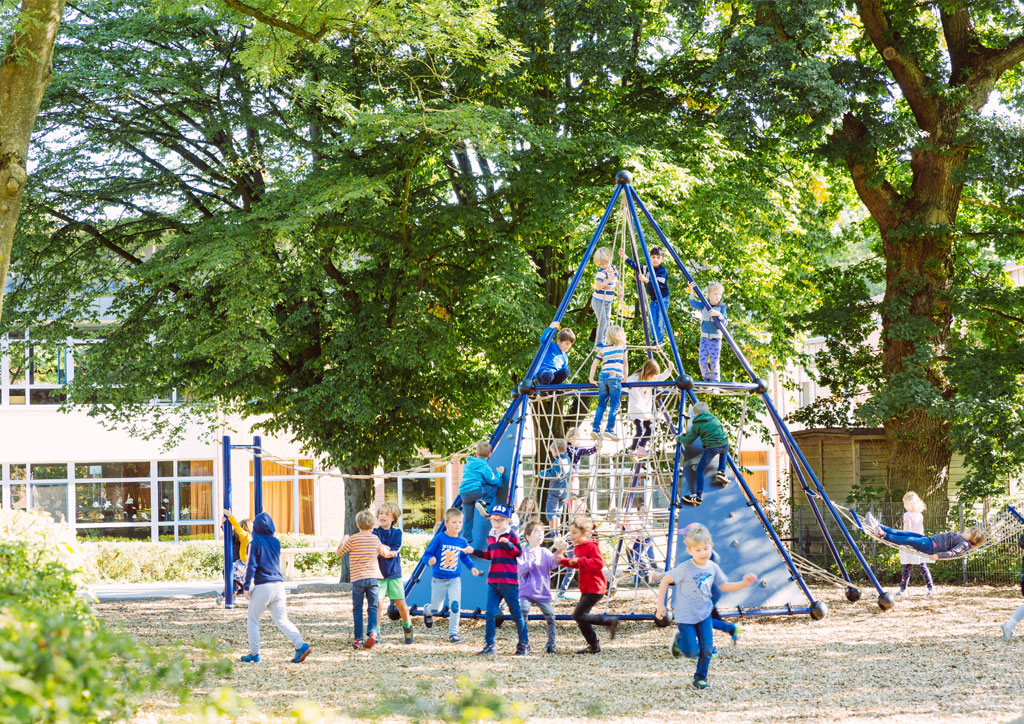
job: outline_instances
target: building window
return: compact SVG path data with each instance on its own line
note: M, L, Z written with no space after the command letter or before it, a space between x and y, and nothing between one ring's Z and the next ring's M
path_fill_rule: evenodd
M47 512L56 522L68 521L68 490L67 465L37 465L18 464L10 466L10 485L9 496L11 508L23 510L35 510Z
M158 533L159 540L186 540L209 539L214 537L213 460L173 461L158 462L158 519L161 524Z
M68 370L71 356L67 344L33 343L23 334L10 334L3 354L6 373L0 378L8 404L17 406L26 405L60 405L67 398L64 389L69 380Z
M263 510L273 518L278 533L292 533L315 534L314 509L314 479L307 471L313 467L313 461L309 459L293 461L262 461L263 486L262 491ZM250 519L255 515L254 500L253 462L249 461Z

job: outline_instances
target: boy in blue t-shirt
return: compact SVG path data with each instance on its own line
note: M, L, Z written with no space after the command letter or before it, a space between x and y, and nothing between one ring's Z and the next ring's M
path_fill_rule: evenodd
M470 556L463 551L469 544L465 538L460 535L463 524L463 513L454 507L446 511L444 519L445 529L437 534L424 551L428 565L432 566L431 599L430 603L424 606L424 627L432 628L434 614L442 610L446 597L449 603L449 642L460 643L459 628L461 591L460 562L467 566L475 576L482 576L483 572L476 568Z
M569 328L559 330L546 347L537 373L533 382L540 385L561 384L569 378L569 366L568 353L576 340L576 336ZM551 322L550 328L558 330L560 326L558 322Z
M718 565L711 560L713 549L712 535L705 526L697 524L690 526L684 537L686 552L692 557L666 573L659 585L655 618L664 618L667 612L665 602L668 586L674 584L673 609L678 630L671 647L672 654L677 657L697 658L698 662L692 686L697 689L708 689L707 677L713 648L712 627L713 589L716 585L723 592L738 591L756 582L757 576L746 574L741 581L731 583Z
M405 600L401 569L401 557L397 555L389 558L378 556L378 563L382 577L379 581L379 607L378 620L383 617L386 602L389 598L398 609L403 627L404 644L413 644L413 633L410 612ZM385 502L377 510L376 515L378 526L371 532L389 549L399 554L402 544L402 531L398 526L398 521L401 516L401 508L395 502Z

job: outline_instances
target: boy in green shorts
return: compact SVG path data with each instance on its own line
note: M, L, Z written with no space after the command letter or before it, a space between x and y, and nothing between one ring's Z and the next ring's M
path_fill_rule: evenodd
M392 558L379 557L378 561L382 576L379 585L380 616L382 619L387 600L390 599L396 606L401 617L405 644L413 644L413 633L409 608L406 603L401 571L401 557L397 555ZM373 531L383 545L398 553L402 544L402 532L397 524L402 512L397 504L392 502L385 502L377 510L376 516L378 525Z

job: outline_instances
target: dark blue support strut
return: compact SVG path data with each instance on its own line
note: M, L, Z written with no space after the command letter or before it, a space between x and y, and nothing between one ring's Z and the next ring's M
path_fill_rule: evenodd
M226 609L232 609L234 600L232 573L233 558L232 541L232 525L226 518L223 523L224 541L224 582L225 588L224 603ZM223 507L231 509L231 445L230 436L224 435L222 439L222 461Z
M263 512L263 485L262 466L261 443L261 436L254 436L253 441L253 471L254 493L253 500L255 516ZM291 522L289 522L289 529L291 526Z

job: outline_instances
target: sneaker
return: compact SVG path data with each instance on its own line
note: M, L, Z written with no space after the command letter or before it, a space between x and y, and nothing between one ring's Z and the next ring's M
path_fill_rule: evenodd
M906 594L906 592L902 590L900 591L899 591L894 595L894 599L898 601L902 599Z
M365 649L372 649L377 642L377 632L371 632L365 641L364 646Z
M731 635L732 641L734 645L738 644L739 639L742 632L742 626L739 622L734 625L734 630Z
M684 496L680 499L682 503L696 507L702 503L702 495L694 494L692 495Z
M302 646L296 649L295 654L292 660L292 663L300 663L306 659L312 649L308 643L303 643Z
M494 645L486 645L483 649L476 653L477 656L492 656L496 655L496 651Z
M429 629L433 627L434 623L434 616L431 614L427 614L425 613L423 617L423 621L425 628Z
M475 502L476 510L482 515L486 517L487 515L487 510L486 506L482 503L483 502L479 500Z
M708 689L710 685L706 680L702 679L694 679L692 685L694 689L700 690L704 690Z
M1008 627L1008 623L1004 623L999 626L1004 640L1008 642L1012 639L1013 633L1013 627L1009 626Z
M683 656L682 650L678 647L677 640L677 636L674 636L670 646L670 650L674 658L679 658Z
M873 514L869 511L865 516L864 520L869 532L876 537L881 537L882 535L880 524Z
M462 641L461 637L457 634L450 634L448 638L449 642L452 643L459 643Z
M588 645L586 648L580 649L575 652L577 654L596 654L601 652L601 649L599 645L591 646Z
M717 473L713 481L714 484L719 487L726 487L730 481L728 477L723 473Z
M718 656L718 651L716 647L712 648L711 658L714 658ZM696 658L698 657L693 657Z
M629 450L626 454L627 458L634 463L639 462L640 458L638 454L633 450Z
M612 620L606 623L605 625L609 633L609 640L614 640L619 623L619 617L612 617Z
M934 589L933 588L929 588L924 595L924 598L929 598L933 595L934 591Z
M553 645L547 645L545 648L545 653L550 654L557 654L558 652L556 646L552 644Z
M260 655L249 653L241 656L240 661L247 663L260 663Z
M568 601L575 600L569 596L565 591L560 591L557 596L558 599Z
M223 604L225 598L223 594L217 594L216 599L215 605L219 606Z
M529 654L531 650L530 646L528 644L518 643L513 655L516 656L524 656Z
M363 649L364 647L364 642L360 639L356 639L353 643L353 649L358 650Z
M412 629L411 625L407 627L403 627L403 637L404 635L403 643L408 645L413 643L414 639L413 629Z
M614 432L610 431L605 431L603 434L603 438L610 441L614 442L618 442L619 438L615 434Z
M599 430L593 430L591 434L591 437L595 440L600 440L601 438L601 434Z

